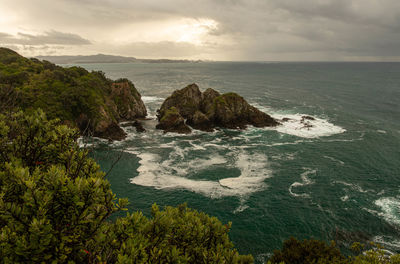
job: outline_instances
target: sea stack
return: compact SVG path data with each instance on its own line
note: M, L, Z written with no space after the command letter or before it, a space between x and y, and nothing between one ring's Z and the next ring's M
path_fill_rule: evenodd
M184 88L173 92L163 103L158 111L158 119L159 123L156 127L167 132L190 133L192 128L204 131L213 131L215 127L234 129L243 129L250 125L257 127L275 126L280 123L267 114L248 104L244 98L235 93L228 93L222 94L210 88L202 93L196 84L190 84Z

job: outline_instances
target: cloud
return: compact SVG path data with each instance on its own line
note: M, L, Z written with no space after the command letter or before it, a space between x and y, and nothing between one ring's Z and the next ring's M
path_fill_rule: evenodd
M74 52L109 52L140 57L159 57L196 56L211 59L234 60L346 60L363 57L371 59L397 59L400 53L400 4L398 0L221 0L137 0L133 1L119 0L42 0L40 5L28 0L14 0L5 5L0 4L0 15L7 24L2 27L0 18L0 31L9 32L6 28L13 28L13 32L46 32L42 34L0 34L0 43L27 45L69 45L74 47ZM175 32L168 27L196 20L214 20L217 26L213 27L203 26L206 33L198 35L197 45L179 42ZM11 16L9 20L5 20L6 15ZM77 34L62 33L60 32L73 32ZM96 40L93 44L87 39ZM55 30L49 31L49 26Z
M87 45L92 43L88 40L83 38L76 34L59 32L59 31L52 30L42 34L36 35L23 33L19 32L16 36L6 33L0 33L0 44L28 45L36 46L39 45Z
M162 41L160 42L133 42L128 44L115 47L111 50L111 48L109 52L117 50L119 54L123 54L131 56L149 58L188 58L197 57L205 53L211 53L212 45L206 46L208 47L191 44L193 43L183 42Z

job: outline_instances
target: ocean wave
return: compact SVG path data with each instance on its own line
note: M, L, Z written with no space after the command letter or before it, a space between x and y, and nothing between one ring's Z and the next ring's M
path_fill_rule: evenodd
M326 156L323 156L323 157L328 159L334 162L338 163L343 166L343 165L346 163L338 159L328 156L324 155Z
M142 101L145 103L157 102L162 101L165 99L163 98L162 98L154 96L141 96Z
M312 174L316 175L317 170L308 168L302 168L307 171L304 172L300 175L302 180L302 182L295 182L291 184L289 188L289 192L292 196L297 197L310 198L310 195L306 193L300 193L302 194L295 193L292 191L293 187L300 187L312 184L314 183L308 176Z
M312 116L313 120L308 120L304 121L304 114L271 114L275 119L282 120L284 117L289 119L280 125L275 128L278 132L292 135L305 138L315 138L335 135L336 134L344 133L346 131L344 128L335 125L321 118L313 117Z
M373 190L365 190L360 186L356 184L352 183L348 183L343 181L334 181L331 183L336 184L341 184L349 187L353 190L357 191L361 193L373 192Z
M382 212L378 214L383 217L387 222L397 225L400 225L400 200L394 197L385 197L379 199L374 202L376 206L378 206L381 210Z
M82 137L82 136L77 139L77 144L78 142L79 148L81 148L94 147L100 143L104 143L105 144L110 142L106 139L104 139L96 137Z
M374 237L372 239L374 242L379 244L387 248L399 250L400 248L400 240L397 239L393 237L389 236L378 235Z
M239 153L235 162L232 166L240 169L240 176L221 179L219 181L205 180L197 180L187 178L188 173L195 173L216 165L226 164L227 160L221 156L217 156L213 154L211 159L203 159L199 158L189 161L184 161L180 162L176 165L177 158L181 159L183 154L171 154L168 160L161 161L161 157L157 154L153 153L143 153L135 151L127 150L139 157L139 161L138 176L131 179L131 183L143 186L152 187L158 189L185 189L212 198L218 198L226 196L236 196L243 197L266 188L265 179L271 177L272 174L266 166L267 162L267 158L261 154L257 154ZM227 163L226 167L231 166Z

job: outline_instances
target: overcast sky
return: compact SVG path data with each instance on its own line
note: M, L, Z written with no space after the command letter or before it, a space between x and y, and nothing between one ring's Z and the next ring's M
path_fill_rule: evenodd
M311 61L320 60L335 61L339 60L354 61L400 61L400 0L394 0L151 0L0 0L0 46L10 47L25 56L48 55L86 55L99 53L147 58L155 58L266 61Z

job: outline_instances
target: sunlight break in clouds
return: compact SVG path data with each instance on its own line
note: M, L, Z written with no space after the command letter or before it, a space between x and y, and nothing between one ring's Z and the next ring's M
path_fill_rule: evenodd
M38 1L24 0L0 0L0 46L18 47L22 55L28 56L53 53L60 55L86 55L99 53L146 58L175 58L225 60L290 61L400 61L400 1L396 0L246 0L200 1L190 0L137 0L133 1L117 0L42 0ZM52 38L58 33L64 40L56 41ZM37 45L40 39L42 46ZM29 43L35 41L36 46Z
M211 31L217 30L218 26L217 22L213 20L209 19L198 19L200 20L191 21L185 24L178 24L176 28L172 30L177 32L179 37L176 41L179 42L187 42L199 45L202 44L204 39L209 33Z

